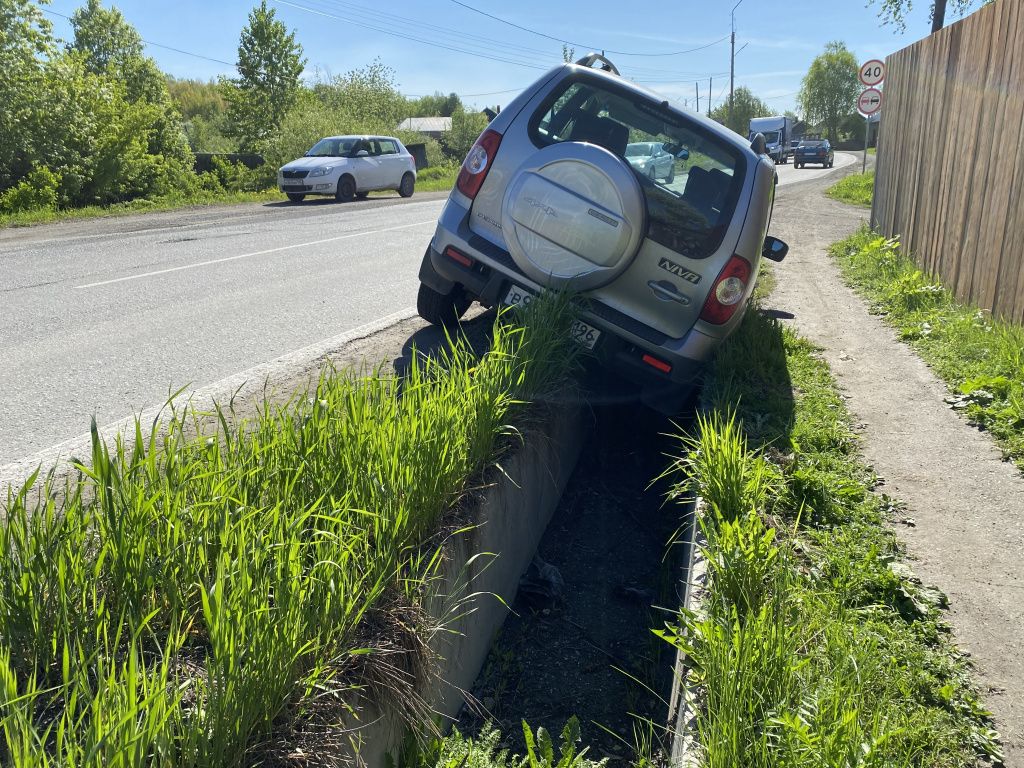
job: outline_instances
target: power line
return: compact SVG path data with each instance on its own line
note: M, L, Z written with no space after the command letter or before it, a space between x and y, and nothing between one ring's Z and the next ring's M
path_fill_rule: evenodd
M418 20L412 21L392 17L388 19L388 26L400 25L414 28L409 34L421 33L425 29L453 36L467 39L471 45L479 45L475 40L488 46L512 47L507 42L447 27ZM371 22L379 21L380 17L379 8L371 8L340 0L321 0L320 5L328 5L348 13L356 13L369 18ZM515 48L516 52L526 52L548 57L552 55L551 51L525 47L517 45ZM409 30L400 30L406 32Z
M524 62L513 59L494 56L467 50L459 47L425 39L402 33L344 17L298 4L289 0L271 0L274 2L328 18L366 28L385 34L439 48L499 62L539 70L545 70L549 67Z
M229 62L183 50L181 49L150 41L140 38L144 44L168 50L185 55L232 67L236 66L234 62ZM44 13L71 21L74 19L63 14L43 8L40 8Z
M711 47L728 39L728 35L710 43L687 50L661 53L639 52L629 52L607 49L601 46L593 46L575 42L552 36L542 32L517 24L474 7L458 0L450 1L466 9L512 27L553 41L579 48L593 51L600 50L610 54L627 56L660 57L681 55L698 51Z

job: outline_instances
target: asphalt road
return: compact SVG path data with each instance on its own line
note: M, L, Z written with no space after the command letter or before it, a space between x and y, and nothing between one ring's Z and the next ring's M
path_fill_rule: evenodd
M0 249L0 466L87 431L91 414L103 425L163 401L169 393L185 385L201 386L414 305L418 283L416 270L446 196L433 195L396 203L373 200L360 203L251 206L221 211L106 220L2 232Z
M446 196L443 192L401 200L396 197L340 205L323 199L296 206L276 203L67 223L0 232L0 467L87 432L92 414L101 426L159 404L184 385L199 388L415 306L418 265ZM780 186L813 179L835 171L778 166ZM836 169L854 163L855 155L836 154Z

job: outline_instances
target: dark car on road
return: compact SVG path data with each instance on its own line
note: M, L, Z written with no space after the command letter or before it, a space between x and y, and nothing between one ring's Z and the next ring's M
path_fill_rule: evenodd
M822 167L831 168L834 162L834 152L830 142L826 139L802 140L794 151L793 159L795 168L800 168L809 163L821 164Z

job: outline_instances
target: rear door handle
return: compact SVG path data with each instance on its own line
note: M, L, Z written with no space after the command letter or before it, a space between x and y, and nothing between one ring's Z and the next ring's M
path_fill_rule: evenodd
M687 296L683 294L671 283L667 281L658 281L650 280L647 284L659 299L669 301L674 301L688 307L692 300Z

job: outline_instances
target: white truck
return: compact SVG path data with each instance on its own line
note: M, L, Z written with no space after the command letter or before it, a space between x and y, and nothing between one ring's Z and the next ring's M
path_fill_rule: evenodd
M784 116L770 116L751 119L749 129L749 139L753 140L754 134L760 133L765 137L766 147L766 152L776 164L786 164L790 155L790 143L794 122L792 118Z

